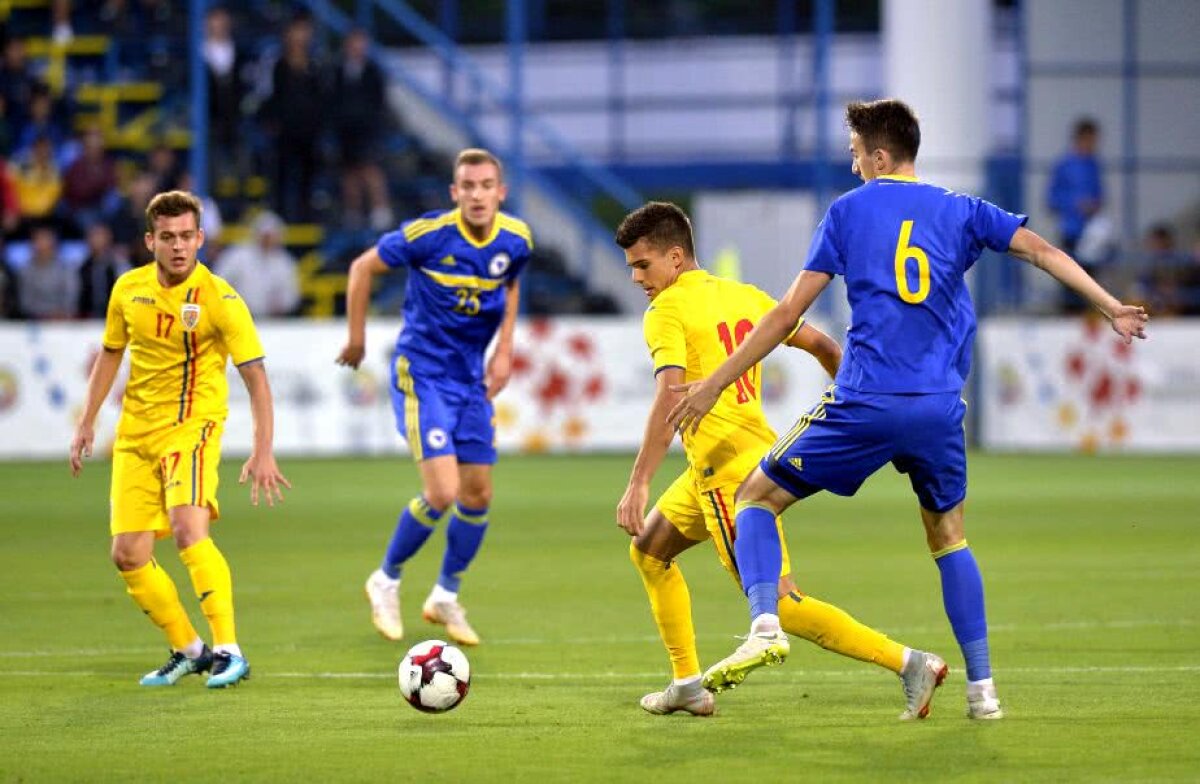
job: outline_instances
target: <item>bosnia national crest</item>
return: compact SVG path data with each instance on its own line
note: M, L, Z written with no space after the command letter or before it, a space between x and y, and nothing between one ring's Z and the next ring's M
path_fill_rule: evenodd
M182 305L181 318L181 323L186 330L194 330L198 323L200 317L201 309L200 305L192 303L186 303Z
M511 260L508 254L501 252L492 257L488 265L489 273L494 277L498 277L504 274L511 264Z

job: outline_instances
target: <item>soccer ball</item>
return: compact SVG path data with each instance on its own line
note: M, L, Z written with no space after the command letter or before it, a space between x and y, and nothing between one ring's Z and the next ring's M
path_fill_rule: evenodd
M427 640L412 647L400 663L398 672L399 688L406 701L415 708L423 712L438 713L449 711L461 703L467 695L470 683L470 665L465 655L460 649L440 640Z

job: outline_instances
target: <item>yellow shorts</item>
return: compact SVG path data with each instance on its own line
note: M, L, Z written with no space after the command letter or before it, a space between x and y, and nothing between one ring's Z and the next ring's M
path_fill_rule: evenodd
M112 535L131 532L153 531L158 539L171 535L168 509L188 505L210 507L212 521L219 518L217 495L222 424L208 420L196 420L133 439L118 439L114 449L110 500L111 510L110 528Z
M740 576L737 569L734 545L736 535L733 502L737 486L732 484L700 492L689 470L680 475L656 502L655 507L685 536L694 540L712 539L722 564L740 585ZM776 522L782 548L782 565L781 576L790 574L790 560L781 523L777 517Z

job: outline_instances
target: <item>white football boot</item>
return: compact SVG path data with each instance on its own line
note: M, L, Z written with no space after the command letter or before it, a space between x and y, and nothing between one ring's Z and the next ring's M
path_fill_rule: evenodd
M681 711L697 716L709 716L713 714L715 701L712 693L704 690L697 681L692 688L670 685L664 691L654 692L643 696L640 701L641 707L650 714L665 715Z
M949 668L941 658L931 653L912 650L908 661L899 676L901 680L905 696L906 708L899 718L906 721L927 718L935 690L943 683L949 672Z
M978 720L995 720L1002 719L1004 715L1000 705L994 683L989 680L978 684L968 684L967 696L968 700L967 716L971 719Z
M373 624L382 636L390 640L397 641L403 639L403 626L400 613L399 592L399 580L393 580L378 568L370 575L365 585L365 591L371 606Z

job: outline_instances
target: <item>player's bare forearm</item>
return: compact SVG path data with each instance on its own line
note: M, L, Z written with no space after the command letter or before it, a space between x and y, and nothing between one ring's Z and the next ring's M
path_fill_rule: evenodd
M1031 230L1022 227L1017 230L1010 244L1009 253L1046 272L1084 297L1109 318L1113 317L1121 303L1092 278L1076 261Z
M723 389L760 362L791 334L797 323L831 279L829 274L803 271L795 280L780 303L765 315L736 350L711 376L711 382Z
M104 347L98 355L94 363L89 377L84 408L80 418L81 423L93 424L100 408L110 392L123 359L124 350L114 350Z
M250 400L254 431L254 441L253 452L260 454L270 454L273 450L273 400L263 360L255 360L238 366L238 370L246 387Z
M514 333L520 304L520 282L514 279L507 285L505 295L505 313L498 334L496 350L505 352L511 355L513 348Z
M383 262L375 248L371 248L364 252L351 264L348 278L346 299L347 317L351 343L361 345L365 342L365 329L367 310L369 305L373 279L375 275L386 273L389 268Z
M815 358L831 378L836 377L842 357L842 348L831 336L805 322L787 342L789 346L804 350Z
M674 430L666 419L668 414L682 396L678 393L671 391L671 387L683 383L684 374L681 368L664 368L656 377L656 394L646 421L643 437L630 477L630 484L649 484L664 459L674 437Z

